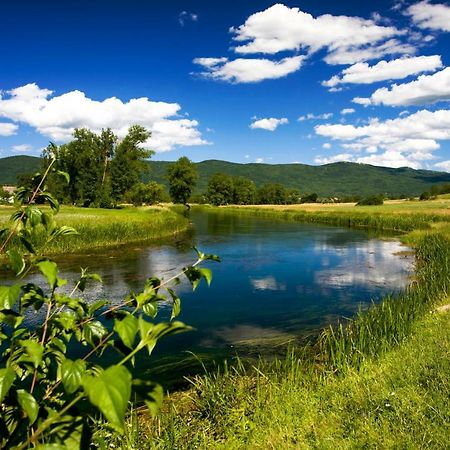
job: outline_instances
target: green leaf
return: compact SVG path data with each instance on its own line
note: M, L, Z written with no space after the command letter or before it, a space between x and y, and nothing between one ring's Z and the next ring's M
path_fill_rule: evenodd
M68 185L70 181L70 177L68 173L64 171L58 170L55 172L59 175L64 177L66 181L66 182Z
M95 312L104 306L110 304L110 301L105 299L103 299L95 302L89 306L88 311L88 315L92 316Z
M25 412L28 417L31 425L35 422L38 416L39 408L38 404L35 399L31 394L24 390L21 389L17 391L17 395L18 401L20 405Z
M58 270L57 265L55 262L48 260L43 260L45 261L41 261L36 264L39 269L44 276L46 277L48 283L52 289L56 288L57 282L57 272Z
M207 254L203 253L200 251L195 247L193 247L194 251L197 253L198 259L202 261L211 260L218 262L221 262L220 258L216 255L212 254Z
M13 369L9 367L1 369L0 370L0 404L2 403L9 390L14 382L16 375Z
M154 327L154 324L148 322L144 320L142 316L141 315L138 319L139 330L141 339L141 344L147 346L147 348L150 355L152 351L156 344L156 340L151 339L151 334Z
M173 300L173 304L171 316L171 320L172 320L178 316L180 314L181 310L181 302L179 298L178 297Z
M14 306L17 301L21 291L21 285L13 285L11 286L0 286L0 310L11 310Z
M120 319L115 319L114 324L114 329L118 334L124 345L131 349L132 349L138 329L138 321L135 317L131 315L126 315L123 319L119 320Z
M29 359L33 364L35 368L38 368L42 360L44 349L43 345L37 341L29 339L31 340L22 340L18 341L21 347L24 348Z
M36 449L60 450L78 450L91 448L90 444L92 440L91 437L91 433L84 417L79 417L68 414L58 418L57 424L51 429L51 444L41 444L36 447ZM52 413L57 414L57 413L52 411Z
M207 282L208 286L210 286L212 279L212 272L210 269L204 268L200 268L199 271L201 275L205 280Z
M8 256L10 265L12 270L17 274L15 275L20 275L24 270L26 266L25 261L22 254L16 250L15 249L11 249L6 252Z
M89 375L84 377L82 383L90 402L98 408L112 426L119 432L123 432L124 419L131 393L131 384L132 378L130 372L123 366L119 366L115 365L110 367L97 376L93 376Z
M142 306L142 309L145 314L153 318L153 319L156 317L158 310L157 302L151 302Z
M28 206L25 210L26 215L26 219L28 220L32 227L35 227L41 223L42 219L42 212L38 207L34 206Z
M37 450L68 450L67 446L62 444L55 443L51 443L49 444L40 444L35 447L33 447Z
M145 380L135 379L132 384L133 391L137 396L139 398L144 401L149 410L150 414L155 417L161 406L163 401L163 388L159 384L149 381Z
M86 323L83 327L83 337L90 345L95 346L108 332L107 330L101 322L97 320L95 320Z
M48 202L50 207L55 211L58 211L59 209L59 203L54 196L50 193L46 191L39 193L39 198L43 198L44 199Z
M64 388L68 394L72 394L80 387L83 375L85 374L86 366L86 362L80 359L74 361L67 359L62 362L60 368L60 372L61 378Z
M221 260L219 256L212 254L205 254L203 259L206 260L211 260L217 262L221 262Z
M10 327L15 328L19 326L23 321L23 316L19 314L14 311L5 309L5 310L0 311L0 323L5 323L9 325Z
M177 321L169 323L159 323L155 325L151 323L147 322L140 316L138 321L141 339L140 345L147 347L149 354L151 354L158 340L164 336L171 334L176 334L182 332L191 330L192 328L188 326L181 322Z
M78 235L79 234L75 228L63 225L63 226L54 229L51 234L51 239L54 239L60 236L74 235Z
M204 268L199 269L194 267L189 267L183 271L186 276L191 283L193 290L195 290L199 284L203 277L209 286L211 282L212 278L212 273L210 269Z
M184 270L185 277L186 276L190 282L192 286L192 289L195 290L200 282L201 278L202 277L200 272L199 269L193 267L189 267Z
M81 269L81 276L77 284L77 289L78 289L83 292L85 290L87 281L91 280L97 282L102 283L102 280L99 274L95 273L89 273L88 274L87 269Z

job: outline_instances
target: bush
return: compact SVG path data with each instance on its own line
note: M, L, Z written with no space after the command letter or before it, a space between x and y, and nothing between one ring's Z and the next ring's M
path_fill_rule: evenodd
M383 197L380 195L376 196L370 196L363 199L358 202L356 206L360 206L377 205L383 205L384 201Z
M318 198L318 194L316 193L309 193L311 194L307 194L302 197L300 203L316 203Z
M426 191L424 192L422 192L419 198L421 200L430 200L432 197L430 192Z
M151 180L148 184L140 183L134 185L132 189L126 193L125 198L126 200L134 204L132 205L139 206L143 204L152 205L161 202L165 200L170 200L163 186Z

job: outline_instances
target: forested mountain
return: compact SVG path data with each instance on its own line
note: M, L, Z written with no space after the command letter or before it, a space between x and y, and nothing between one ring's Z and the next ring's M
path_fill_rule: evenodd
M242 176L253 180L258 187L268 182L281 184L289 188L297 188L302 193L315 192L321 196L336 196L357 195L364 196L373 194L404 195L409 196L418 195L435 184L450 183L450 174L445 172L438 172L405 168L389 168L346 162L342 162L318 166L313 166L301 164L242 164L213 160L208 160L195 164L199 173L199 180L195 192L206 192L208 178L214 174L219 172L236 176ZM39 158L28 156L14 156L0 159L0 184L16 184L17 175L38 171L41 162ZM152 179L167 186L166 172L169 162L161 161L148 161L150 172L144 176L144 182Z

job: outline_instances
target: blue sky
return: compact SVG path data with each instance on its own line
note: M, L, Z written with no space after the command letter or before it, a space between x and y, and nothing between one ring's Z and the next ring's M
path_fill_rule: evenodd
M62 143L68 141L74 128L85 126L98 131L103 127L110 127L121 137L131 124L139 123L151 129L153 134L147 145L157 151L153 159L174 160L183 154L195 161L218 159L240 162L291 163L320 164L343 160L397 167L404 166L450 171L450 7L449 3L434 1L376 1L373 6L359 1L288 1L281 3L262 1L137 1L25 1L2 3L0 102L0 156L23 154L37 155L48 142Z

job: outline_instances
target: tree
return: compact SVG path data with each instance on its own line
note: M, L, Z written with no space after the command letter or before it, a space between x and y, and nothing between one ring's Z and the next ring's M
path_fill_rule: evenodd
M233 177L234 192L233 193L233 203L240 205L254 204L256 201L256 194L257 192L256 187L253 181L241 176Z
M151 135L145 128L139 125L133 125L129 130L127 135L116 147L115 152L115 156L110 164L111 188L111 192L112 198L116 201L120 200L125 192L132 188L136 184L140 181L142 173L149 168L143 161L151 156L155 152L141 147L140 145L147 141Z
M261 204L287 204L287 193L285 188L281 184L275 183L267 183L261 187L258 191L258 202Z
M132 189L126 193L125 197L127 201L132 202L135 206L139 206L143 204L152 205L161 202L165 200L167 196L164 186L157 183L153 181L148 182L150 183L145 184L141 182L134 185Z
M128 134L120 141L110 128L103 130L98 134L85 128L75 129L72 141L59 147L51 143L43 152L43 159L45 166L56 157L55 170L66 172L70 178L69 184L64 184L59 176L53 175L49 176L48 181L49 188L60 201L87 206L93 205L103 207L107 207L121 199L124 193L140 180L141 175L147 167L144 160L150 156L153 152L140 146L149 139L150 133L143 126L135 125L129 128Z
M301 203L316 203L318 198L318 194L316 193L311 193L309 194L305 194L305 195L301 197Z
M186 205L198 180L198 174L195 165L186 157L181 157L174 163L168 166L167 175L169 183L169 193L173 203L180 203Z
M208 184L207 195L208 201L212 204L216 206L224 205L233 203L234 195L234 187L233 178L229 175L221 173L216 173L209 179Z

